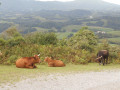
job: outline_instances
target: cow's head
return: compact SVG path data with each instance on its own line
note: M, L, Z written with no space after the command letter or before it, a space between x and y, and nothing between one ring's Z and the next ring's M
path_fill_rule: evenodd
M41 62L40 57L39 59L40 54L38 55L34 55L35 59L34 62L36 63L40 63Z
M44 61L47 62L49 62L51 59L51 57L45 57Z
M102 56L98 57L97 57L95 61L100 63L101 61Z

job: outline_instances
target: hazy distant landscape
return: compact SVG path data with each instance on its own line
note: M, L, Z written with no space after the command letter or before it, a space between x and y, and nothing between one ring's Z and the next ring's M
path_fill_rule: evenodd
M31 0L11 0L13 1L5 0L1 0L0 13L0 33L1 33L6 30L12 26L16 26L20 33L26 34L32 32L38 31L47 32L56 32L59 39L70 37L81 28L81 27L86 26L92 31L93 31L97 34L100 39L107 38L110 44L120 44L120 35L117 33L120 33L120 10L120 6L118 5L113 4L105 2L101 0L91 0L91 2L90 2L87 0L78 0L71 2L54 2L56 1L50 2L42 2Z
M111 3L105 2L102 0L77 0L70 2L59 2L55 1L49 2L44 2L32 0L10 0L12 1L8 0L0 0L2 4L1 6L1 10L0 11L32 11L47 10L70 10L79 9L94 10L115 10L113 11L117 10L120 10L119 7L120 9L120 6L118 5L113 4Z
M30 53L26 53L22 47L26 46L26 44L33 45L49 45L66 46L75 45L76 42L71 43L71 39L73 40L77 38L73 35L76 35L76 37L78 32L81 36L83 34L83 36L79 38L81 38L81 42L77 43L78 47L82 50L90 51L94 52L94 49L97 53L97 49L105 48L106 49L111 49L111 51L113 51L112 46L109 46L109 44L114 46L115 45L120 45L120 14L120 5L118 5L110 3L105 2L101 0L91 0L89 3L89 0L77 0L70 2L59 2L55 1L49 2L44 2L32 0L0 0L1 3L0 8L0 33L1 51L3 48L3 50L5 54L1 63L6 62L10 55L17 55L14 57L17 57L18 52L15 53L13 48L19 48L16 46L18 46L23 49L23 50L20 56L23 56L28 55L26 56L32 55L32 50L31 48ZM9 54L7 50L8 47L12 47L13 52L8 55L7 54ZM88 43L82 38L87 37L84 39L88 39ZM120 50L116 46L114 50ZM84 35L89 35L90 32L92 36L84 36ZM92 56L95 58L96 53ZM50 51L48 55L52 55ZM28 50L30 48L24 47ZM38 52L40 51L36 51L33 53ZM99 46L100 43L100 45L104 45L103 46ZM83 29L83 32L79 32L82 31ZM38 33L39 35L35 34ZM98 44L98 45L97 47L96 44ZM6 50L4 50L5 47Z

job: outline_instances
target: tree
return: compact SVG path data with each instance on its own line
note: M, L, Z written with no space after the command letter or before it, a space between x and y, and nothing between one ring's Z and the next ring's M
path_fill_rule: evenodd
M38 33L38 32L31 35L27 35L25 38L27 43L37 44L46 45L51 44L56 45L58 41L56 34L52 32L50 33L42 33L40 32Z
M22 36L17 30L15 27L12 27L8 29L3 33L4 35L3 36L6 40L6 45L11 47L12 46L18 45L24 42L25 42L23 37ZM1 38L1 43L2 41L4 45L4 42Z
M68 40L67 44L75 49L83 49L92 51L95 45L97 45L97 38L93 32L87 29L89 28L86 27L84 27L79 31L72 37Z
M109 43L107 39L103 39L101 42L100 46L98 48L101 50L109 50L110 48L110 47Z
M4 46L6 42L3 38L0 38L0 46Z
M17 37L22 35L17 31L18 30L14 27L9 28L7 31L6 29L6 33L9 37L13 38L11 37Z

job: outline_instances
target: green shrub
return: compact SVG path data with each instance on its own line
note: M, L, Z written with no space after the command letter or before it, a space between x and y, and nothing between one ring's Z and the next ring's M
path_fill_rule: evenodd
M3 38L0 38L0 46L4 46L6 42Z
M46 45L53 44L51 45L56 45L58 41L57 37L55 33L42 33L38 32L40 33L35 33L31 35L26 36L25 38L27 43L35 44Z
M7 60L7 64L15 64L15 62L19 57L15 55L10 56Z
M70 46L75 49L83 49L88 50L92 52L94 48L97 44L97 38L93 32L88 30L85 26L84 28L83 28L79 31L73 36L68 40L67 45Z

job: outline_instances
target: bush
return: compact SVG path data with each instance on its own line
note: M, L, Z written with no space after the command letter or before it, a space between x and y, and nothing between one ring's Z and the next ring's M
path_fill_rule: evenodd
M86 30L87 28L85 27L74 35L74 36L67 40L68 39L63 39L58 41L57 37L56 37L55 33L37 33L39 32L29 35L25 35L27 36L23 37L18 33L14 33L15 30L14 29L12 34L10 31L8 32L11 37L12 35L12 38L4 40L5 39L0 39L1 45L0 44L0 49L3 55L0 58L0 63L4 64L14 64L16 59L17 59L20 57L31 57L40 53L40 59L43 61L46 56L52 57L57 60L61 60L65 63L83 64L87 64L90 62L95 62L96 55L98 51L102 49L106 49L110 51L109 61L110 59L112 63L113 62L119 63L120 59L120 49L118 45L118 48L110 46L107 41L106 41L101 44L97 44L97 39L93 32ZM44 62L41 64L45 64ZM118 52L115 52L116 51Z
M48 45L51 44L56 45L58 41L57 36L56 37L55 33L35 33L32 35L27 35L25 38L27 43L36 44L44 45Z
M94 48L97 44L97 38L92 31L90 31L85 27L83 28L79 31L72 37L68 40L67 45L70 46L75 49L83 49L88 50L92 52Z
M15 55L10 56L7 60L7 63L5 64L15 64L16 61L19 57Z
M4 46L6 42L3 38L0 38L0 46Z
M76 59L74 63L77 64L87 64L88 63L87 60L84 59L77 56L74 58Z
M7 40L6 45L12 47L16 45L20 45L21 43L25 42L23 37L18 37L14 38Z

